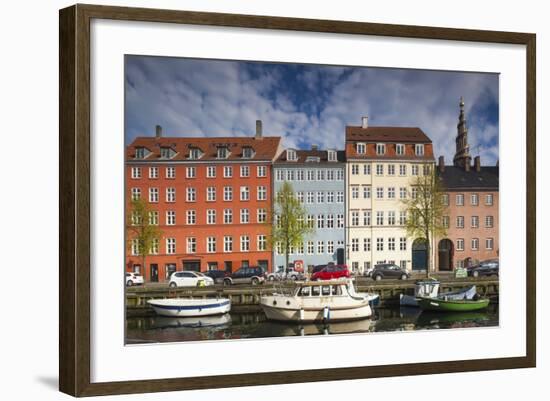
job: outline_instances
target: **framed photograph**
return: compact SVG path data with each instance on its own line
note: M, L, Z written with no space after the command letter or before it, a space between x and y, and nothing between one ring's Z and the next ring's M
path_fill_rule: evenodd
M136 393L533 367L536 363L535 34L86 5L75 5L60 11L60 391L76 396Z

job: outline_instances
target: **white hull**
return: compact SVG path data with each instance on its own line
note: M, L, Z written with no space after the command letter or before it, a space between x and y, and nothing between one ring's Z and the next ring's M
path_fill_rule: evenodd
M300 310L278 308L269 306L262 303L261 306L268 319L272 320L296 322L302 322L331 321L329 322L356 320L368 318L372 315L372 311L368 301L364 305L350 309L331 309L325 310L325 308L312 310L298 309Z
M231 304L230 300L225 298L211 299L190 299L179 298L175 299L161 299L149 300L148 302L156 313L161 316L176 317L184 317L207 316L228 313L231 308Z

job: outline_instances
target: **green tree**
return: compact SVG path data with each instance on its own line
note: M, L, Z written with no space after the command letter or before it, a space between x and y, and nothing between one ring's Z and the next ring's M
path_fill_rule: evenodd
M157 224L152 224L152 220L151 216L153 211L147 202L139 198L131 201L127 219L128 245L130 249L134 248L135 255L141 257L144 275L145 273L145 262L147 255L151 253L153 247L159 243L162 233Z
M429 169L428 174L419 175L412 180L411 185L411 191L408 197L401 202L407 214L406 225L407 235L414 240L419 238L426 241L427 251L427 261L426 272L428 278L432 262L431 257L432 241L437 237L446 235L446 229L443 224L443 217L446 213L447 207L444 201L444 192L439 179L434 169L429 165L425 165L425 170Z
M276 193L272 214L272 221L271 234L269 238L270 247L279 246L282 252L285 256L285 272L288 268L289 262L289 253L292 248L295 248L302 244L306 236L314 233L315 229L306 223L306 210L296 198L291 184L285 181L280 191Z

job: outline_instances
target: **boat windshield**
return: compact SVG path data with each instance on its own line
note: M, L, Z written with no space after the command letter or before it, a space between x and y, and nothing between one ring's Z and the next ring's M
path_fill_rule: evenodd
M342 295L342 285L325 285L323 286L305 286L298 289L297 295L302 297L317 296L329 296Z

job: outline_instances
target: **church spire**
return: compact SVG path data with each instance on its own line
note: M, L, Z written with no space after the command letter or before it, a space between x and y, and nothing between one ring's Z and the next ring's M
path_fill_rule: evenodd
M464 101L462 96L460 99L460 108L459 121L457 125L457 135L455 140L456 144L456 152L453 159L454 166L465 167L468 171L471 163L471 157L469 153L468 136L468 130L466 125L466 121L464 109Z

